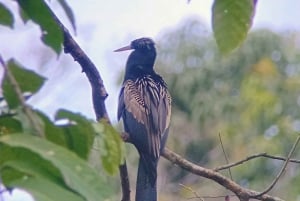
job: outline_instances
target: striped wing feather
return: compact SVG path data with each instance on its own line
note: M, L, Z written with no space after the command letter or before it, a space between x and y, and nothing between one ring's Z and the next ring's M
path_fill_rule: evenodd
M141 79L136 80L138 81L128 80L124 82L123 87L120 94L119 101L118 118L120 118L125 110L130 113L131 113L135 120L140 123L144 125L146 129L147 137L149 148L149 153L156 158L158 158L160 154L161 140L167 129L169 127L171 110L171 99L166 87L166 86L159 82L155 82L151 77L145 77Z

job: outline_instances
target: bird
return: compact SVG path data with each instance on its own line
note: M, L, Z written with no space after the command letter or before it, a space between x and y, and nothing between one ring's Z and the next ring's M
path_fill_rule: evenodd
M150 38L144 37L132 41L129 46L126 46L114 51L117 52L128 50L133 50L130 54L127 61L123 83L119 94L118 115L118 121L122 118L125 132L129 135L130 141L136 148L139 154L139 160L136 187L136 192L135 201L157 201L157 167L160 156L165 146L169 131L171 112L171 97L166 83L160 75L155 72L154 67L155 60L157 55L154 41Z

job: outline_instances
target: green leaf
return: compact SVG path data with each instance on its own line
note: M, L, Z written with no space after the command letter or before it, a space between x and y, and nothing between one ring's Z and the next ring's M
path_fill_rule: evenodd
M110 195L110 190L107 186L103 181L103 180L84 160L80 159L77 155L70 151L50 142L40 138L31 135L19 134L13 134L0 137L0 142L8 146L13 147L17 147L26 149L39 155L43 159L48 161L59 170L67 186L79 194L86 199L90 201L94 201L103 200Z
M54 124L46 115L41 112L37 112L38 115L43 122L44 124L44 132L47 139L56 144L66 147L68 147L68 145L65 133L65 129L59 126L54 125Z
M18 132L22 132L22 126L21 122L16 119L12 116L7 115L5 116L0 116L0 135L9 134Z
M65 0L58 0L58 1L61 5L65 12L68 18L71 23L73 29L76 34L76 27L75 18L73 12L71 8Z
M62 49L63 37L63 33L61 29L52 16L51 12L49 8L46 3L42 0L36 0L32 1L24 0L17 0L17 1L20 6L26 13L29 18L39 25L42 31L42 39L45 44L49 46L58 54L60 53Z
M255 6L253 0L215 0L213 6L212 10L213 14L212 15L212 22L214 34L216 41L220 51L225 54L231 51L244 41L251 26L255 10Z
M24 24L28 22L30 19L27 14L23 9L19 9L20 16Z
M26 175L31 176L47 178L48 180L64 186L65 185L62 177L59 171L48 161L43 159L38 155L28 150L28 149L12 147L0 144L0 156L1 154L0 163L1 177L2 177L4 184L8 184L13 181L21 178Z
M30 70L28 70L23 67L15 61L13 60L9 60L7 65L9 69L17 81L20 88L23 93L26 92L34 93L38 91L41 87L43 84L45 80L45 78L41 76ZM20 104L14 89L13 87L6 76L5 77L2 84L3 92L4 97L8 104L11 109L15 108Z
M79 200L75 198L80 197L67 188L59 171L48 161L43 159L36 154L26 149L20 148L12 148L8 146L1 145L0 151L1 159L0 158L1 176L2 180L6 187L7 188L21 188L29 192L38 200L40 200L35 193L50 196L53 190L58 192L52 195L57 195L57 201L68 197L69 193L71 198L73 194L74 200ZM44 188L52 186L54 188ZM67 199L72 201L73 199Z
M12 13L5 7L3 3L0 2L0 24L7 26L10 26L8 27L13 28L14 19Z
M115 174L118 170L119 167L123 162L124 145L119 133L114 129L111 125L104 121L101 121L101 122L94 124L95 130L100 133L99 134L96 139L97 144L98 144L97 148L99 148L100 152L101 160L104 168L110 175Z
M30 118L27 113L26 115L21 107L16 109L15 108L16 113L15 118L21 122L23 130L23 133L29 133L33 135L44 135L45 124L35 110L34 110L28 107L30 106L25 106L32 111L30 113Z
M8 167L5 168L1 167L1 182L7 189L11 189L14 187L10 187L9 184L11 182L27 176L27 175L15 169Z
M89 155L90 151L92 147L95 135L95 132L91 122L81 115L80 114L76 114L66 110L59 110L55 116L56 121L57 120L62 119L68 119L70 123L64 126L65 132L66 137L69 144L69 148L72 150L84 159L87 159Z
M25 177L21 179L13 181L10 185L11 186L19 188L25 190L31 194L35 199L35 200L42 201L64 201L68 200L73 201L84 201L84 199L71 191L69 191L54 183L42 178L38 177L39 178L33 177Z

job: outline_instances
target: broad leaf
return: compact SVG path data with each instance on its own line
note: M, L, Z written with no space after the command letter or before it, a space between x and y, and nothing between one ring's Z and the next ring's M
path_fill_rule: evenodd
M12 13L5 7L3 3L0 2L0 23L1 25L10 26L8 27L13 28L14 19Z
M14 187L10 187L9 184L11 182L27 176L27 175L15 169L8 167L1 167L1 184L3 184L7 189L11 189ZM1 147L2 149L2 146Z
M251 0L215 0L213 5L212 12L213 12L212 17L212 22L214 34L217 44L221 52L225 54L231 51L244 41L251 26L254 15L255 9L255 3Z
M29 18L39 25L42 31L42 39L45 44L49 46L58 54L61 52L63 40L63 33L61 29L54 19L49 8L46 3L42 0L36 0L32 1L24 0L17 0L17 1L20 6L26 13Z
M103 166L108 173L110 174L114 174L117 172L120 165L123 161L124 145L119 133L109 124L103 121L100 122L93 125L99 134L96 139L97 144L96 145L100 152L101 159Z
M84 199L78 195L73 192L63 188L60 186L48 180L38 177L25 177L25 178L13 181L10 185L10 186L17 187L21 189L25 190L31 194L35 199L35 200L42 201L68 201L66 200L75 201L82 201L86 200Z
M60 200L66 198L74 198L69 200L83 200L82 198L72 192L70 189L66 188L65 184L62 177L60 173L50 162L43 159L36 154L26 149L20 148L12 148L5 145L1 145L0 152L1 157L0 161L1 173L2 180L6 187L7 188L21 188L28 191L30 193L38 200L43 200L42 197L37 196L40 194L49 198L53 198L50 200ZM50 196L59 196L56 198ZM58 193L53 193L54 190Z
M22 148L27 149L39 155L43 159L48 161L59 170L67 186L72 189L86 199L90 201L94 201L103 200L110 194L110 192L103 180L86 162L81 159L75 154L70 151L50 142L40 138L31 135L19 134L12 135L8 135L0 137L0 142L7 145L11 147L18 147Z
M55 125L54 124L48 117L41 112L37 112L38 115L43 122L44 126L44 132L47 139L59 145L66 147L68 147L68 143L66 138L65 129L59 126Z
M21 122L16 119L12 116L8 115L4 116L0 116L0 135L9 134L18 132L22 132L22 126Z
M41 87L43 84L45 80L45 78L41 76L30 70L28 70L24 68L16 62L13 60L9 60L11 61L8 61L7 65L10 71L13 75L18 83L19 87L22 92L27 92L34 93L38 91ZM2 84L3 93L4 97L8 104L11 109L15 108L20 104L16 94L15 90L9 81L7 76L5 76L5 77Z
M66 110L59 110L55 116L56 121L57 120L64 119L68 119L69 123L68 125L63 126L65 131L66 138L68 139L69 148L75 152L81 157L84 159L87 159L91 150L95 134L95 132L92 126L91 122L84 117L79 114L76 114Z
M1 176L3 180L4 184L8 184L13 181L17 179L21 179L24 175L31 176L47 178L47 180L54 182L58 184L65 185L62 177L59 171L48 161L43 159L38 155L26 149L22 148L15 147L11 147L1 144L0 145L0 153L1 157L0 160Z

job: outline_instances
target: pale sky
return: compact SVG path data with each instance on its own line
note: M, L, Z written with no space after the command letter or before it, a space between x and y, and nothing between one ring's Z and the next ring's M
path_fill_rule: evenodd
M86 0L83 5L82 1L73 0L69 2L73 9L75 14L78 30L77 40L99 69L104 80L109 96L107 100L110 116L114 120L116 120L116 110L118 91L114 81L121 71L120 66L124 66L129 52L121 53L114 53L113 50L122 46L129 44L131 40L140 37L147 36L155 38L166 29L172 29L182 21L190 16L197 16L207 25L208 31L211 31L211 10L212 0L195 0L188 4L186 0L177 1L171 0L158 0L146 1L138 0L124 1L114 0L108 1L90 0ZM80 68L73 65L74 73L64 78L60 86L54 88L61 93L54 92L48 95L47 101L40 102L40 98L45 95L37 96L34 104L46 109L47 113L54 114L55 109L51 102L62 104L56 108L62 107L83 113L89 117L94 118L94 114L90 99L90 87L84 75L79 73ZM260 0L258 3L256 13L253 24L253 29L264 27L271 28L275 30L295 29L299 30L300 26L298 21L299 17L300 4L300 0ZM76 90L71 90L72 94L61 95L69 88L75 89L76 85ZM49 79L49 90L45 87L44 91L48 92L53 88ZM69 55L61 55L65 59L71 59ZM65 24L69 24L67 20L64 20ZM58 8L54 6L57 14ZM110 66L116 62L116 66ZM84 96L85 100L80 101ZM56 68L61 68L61 66L56 66ZM53 85L57 85L55 80ZM71 96L71 101L67 98ZM33 66L35 60L33 57Z
M186 0L150 0L152 1L132 0L128 1L114 0L107 1L101 0L87 0L83 1L73 0L68 1L74 12L78 30L76 39L82 47L99 69L104 80L106 88L110 96L107 100L107 104L110 116L112 120L116 121L116 113L118 92L119 86L115 86L115 81L121 70L120 66L125 66L126 60L129 53L112 53L113 50L122 46L129 44L131 40L139 37L148 36L155 39L161 33L165 30L174 28L179 22L192 15L197 16L206 24L209 32L211 31L211 10L212 0L192 0L188 5ZM52 117L58 108L65 108L75 112L79 112L94 120L94 114L91 99L91 92L89 84L83 73L80 73L80 67L76 64L73 66L64 66L64 64L72 65L72 58L68 55L62 54L57 61L52 51L48 48L43 46L39 40L39 29L33 26L29 29L18 20L16 24L16 31L12 31L0 26L0 52L6 61L13 56L27 67L34 69L48 77L48 81L37 96L32 98L30 102L33 106L45 112ZM258 0L256 15L254 19L253 28L259 28L264 27L279 31L284 30L300 30L300 26L299 22L300 16L300 0ZM5 193L4 198L5 201L26 201L30 200L25 194L16 192L13 197ZM61 13L54 0L52 0L50 4L66 25L70 27L68 22ZM39 57L40 50L49 54L51 57L41 60ZM16 7L15 3L10 0L0 0L0 2L8 3L10 8L15 9ZM68 69L67 73L62 70L63 68ZM107 66L110 64L116 64L116 66Z

